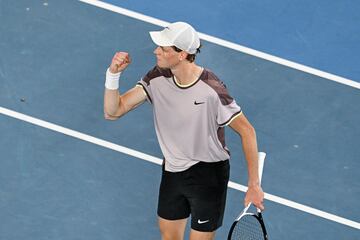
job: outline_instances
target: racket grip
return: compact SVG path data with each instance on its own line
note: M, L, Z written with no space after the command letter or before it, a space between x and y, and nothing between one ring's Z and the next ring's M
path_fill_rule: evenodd
M265 158L266 157L266 153L264 152L259 152L258 155L258 169L259 181L261 185L261 183L263 170Z
M265 159L266 155L266 153L264 152L259 152L258 155L258 166L259 182L261 186L261 184L262 176L264 164ZM262 211L258 208L257 207L257 211L260 215L261 212Z

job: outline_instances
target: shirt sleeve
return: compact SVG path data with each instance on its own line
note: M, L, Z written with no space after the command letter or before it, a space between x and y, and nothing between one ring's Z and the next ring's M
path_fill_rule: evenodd
M242 114L242 109L241 111L240 105L239 107L234 99L233 102L227 105L225 105L219 104L218 109L217 121L220 127L221 126L225 126L230 124L232 120L241 114Z
M148 102L152 104L153 102L154 97L153 96L153 92L156 92L156 84L151 84L152 80L156 79L159 77L163 77L168 78L172 77L172 74L170 70L168 69L162 69L156 66L148 72L140 81L138 81L137 85L142 87L146 95ZM155 91L154 89L155 87Z
M146 96L147 101L152 104L152 99L151 88L150 83L148 86L146 83L143 79L143 77L141 80L137 82L136 86L139 87L141 87L143 91Z
M159 72L157 68L156 67L151 70L143 77L142 77L140 81L138 81L136 85L142 87L143 90L146 95L147 101L152 104L152 96L151 81L154 77L155 74L155 76L159 75Z
M217 109L217 122L219 126L225 126L231 123L231 121L242 113L241 107L236 103L235 99L232 98L229 94L224 84L221 84L221 87L217 89L218 94Z

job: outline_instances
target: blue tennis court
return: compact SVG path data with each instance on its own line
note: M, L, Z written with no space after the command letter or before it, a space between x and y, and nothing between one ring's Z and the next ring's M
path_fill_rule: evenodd
M158 145L152 119L152 107L146 103L117 121L106 121L103 117L103 97L105 72L115 51L122 50L131 53L133 62L121 77L120 92L130 89L155 63L153 51L155 47L147 32L160 29L163 23L181 20L190 22L202 33L203 47L197 60L198 64L213 70L225 83L257 131L259 150L267 153L262 183L266 196L264 216L270 239L360 239L359 181L360 99L360 73L357 65L360 56L359 3L354 0L328 4L324 0L307 5L296 1L291 7L283 1L276 1L274 5L260 1L195 2L185 1L181 4L168 6L166 1L149 2L143 1L74 1L10 1L0 0L0 160L0 239L160 239L156 212L162 155ZM226 128L226 141L231 153L231 175L223 227L216 233L216 239L225 239L233 221L243 207L243 187L247 184L246 167L238 135ZM197 14L188 11L192 6Z

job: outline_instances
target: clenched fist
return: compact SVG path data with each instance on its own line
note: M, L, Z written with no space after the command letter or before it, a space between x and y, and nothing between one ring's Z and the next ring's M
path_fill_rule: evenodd
M129 54L125 52L116 52L113 58L110 66L109 69L111 73L116 73L121 72L127 68L127 67L131 62L131 60Z

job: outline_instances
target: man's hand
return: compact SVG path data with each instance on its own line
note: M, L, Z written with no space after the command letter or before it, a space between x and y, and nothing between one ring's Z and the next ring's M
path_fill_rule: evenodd
M116 73L121 72L127 68L127 67L131 62L131 60L129 54L125 52L116 52L113 58L110 66L109 69L111 73Z
M244 201L245 206L247 206L250 202L252 203L258 208L263 211L265 209L263 204L264 194L261 187L258 185L254 186L249 186L247 191L246 194Z

